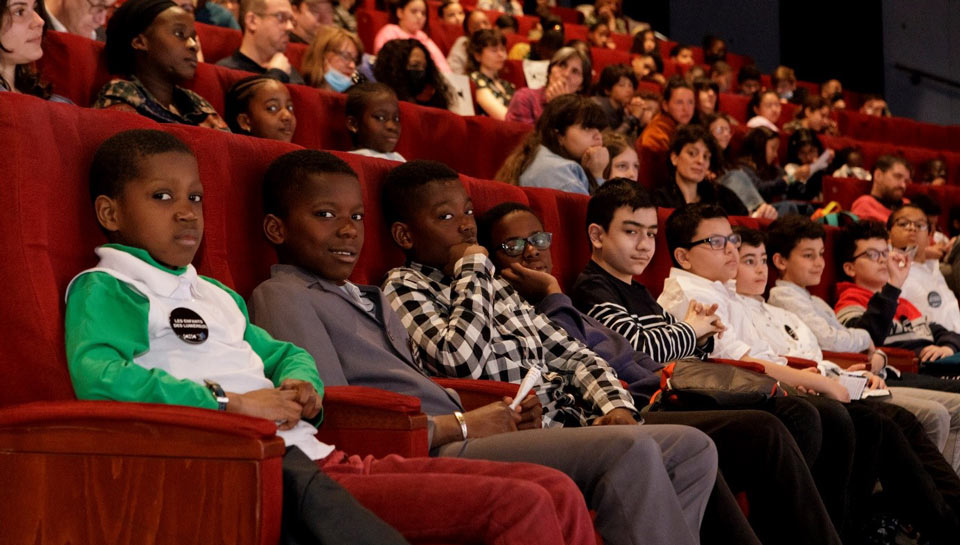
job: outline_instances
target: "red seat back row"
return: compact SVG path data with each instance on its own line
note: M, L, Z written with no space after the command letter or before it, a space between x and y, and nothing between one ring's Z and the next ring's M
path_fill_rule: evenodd
M908 146L889 143L864 141L848 137L822 135L820 138L824 145L838 151L846 147L854 147L861 150L866 168L872 169L878 157L885 154L892 154L904 157L911 165L915 174L918 166L927 161L934 159L941 159L947 164L948 184L953 185L960 185L960 152Z
M946 126L920 122L911 119L896 117L879 117L869 116L852 110L849 104L848 109L839 111L836 115L839 132L844 135L863 140L943 150L960 151L960 126Z
M861 196L869 193L873 182L851 178L838 178L830 176L825 176L823 184L823 191L825 200L838 202L844 210L849 210L854 200ZM951 208L960 204L960 186L932 186L928 184L917 184L913 183L907 185L905 195L908 199L913 196L921 194L928 195L941 205L942 212L939 218L938 228L945 233L949 227Z

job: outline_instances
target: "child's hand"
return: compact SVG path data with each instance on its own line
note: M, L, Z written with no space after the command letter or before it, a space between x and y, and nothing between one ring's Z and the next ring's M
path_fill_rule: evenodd
M501 275L525 298L535 304L548 295L562 293L558 282L555 277L544 271L538 271L525 267L518 263L513 263L510 267L501 271Z
M517 425L517 429L538 429L542 427L542 406L539 399L536 395L528 395L518 406L515 412L520 415L520 419ZM513 398L509 397L504 397L504 402L509 406L513 402Z
M607 413L603 416L594 420L592 424L594 426L613 425L634 425L638 424L632 412L624 408L616 408Z
M868 380L867 385L867 389L872 390L878 389L882 389L886 388L886 384L882 378L868 371L869 372L864 373Z
M756 218L776 220L778 216L776 209L767 203L762 204L750 214L752 218Z
M889 274L889 283L897 288L901 288L909 273L911 262L909 256L897 250L892 250L886 263Z
M266 67L266 69L277 69L289 75L291 71L291 65L289 60L282 52L278 52L271 58Z
M919 358L921 362L935 361L945 357L948 357L954 354L954 350L950 347L946 346L929 345L920 350Z
M302 411L301 405L296 401L297 391L268 388L260 390L256 390L242 394L226 393L229 400L227 411L266 419L274 421L280 430L285 430L293 428L299 422Z
M941 260L947 252L947 247L942 244L931 244L926 246L922 257L923 260L928 260L932 259Z
M603 172L606 168L610 160L609 151L605 146L592 146L585 151L581 159L581 164L583 168L589 171L598 179L602 178Z
M320 411L322 407L322 400L312 384L306 381L295 379L285 379L279 388L281 390L290 390L296 392L297 396L295 401L302 406L301 418L311 419L315 417Z
M705 307L700 303L691 299L684 321L694 329L698 344L705 342L708 338L725 330L725 327L720 319L714 314L717 309L717 304L714 304L709 307Z
M482 246L472 243L461 243L453 246L449 249L449 256L447 265L444 269L444 272L449 276L453 275L453 273L456 263L461 259L470 255L479 254L488 255L487 250Z

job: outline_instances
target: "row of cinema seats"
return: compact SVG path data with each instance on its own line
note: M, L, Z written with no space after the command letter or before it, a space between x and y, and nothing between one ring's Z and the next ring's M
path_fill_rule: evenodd
M907 185L905 196L908 199L915 195L928 195L941 205L942 211L939 217L938 229L942 232L949 232L950 216L951 209L960 205L960 186L951 185L941 186L934 186L927 184L912 183ZM872 182L853 178L839 178L826 176L823 183L823 193L825 201L837 201L843 209L849 210L854 200L861 196L870 192Z
M526 135L531 127L519 123L499 121L480 116L464 117L445 110L424 107L402 102L400 108L404 134L398 143L397 151L406 157L442 160L460 172L484 178L491 178L507 156ZM43 76L53 84L53 89L83 107L92 104L98 91L109 79L101 43L70 34L49 32L45 42L45 54L40 63ZM298 85L289 85L298 118L298 125L293 142L308 148L345 151L352 148L344 117L345 95ZM219 113L223 114L225 93L233 83L249 74L202 62L193 81L187 86L208 100Z
M149 534L159 543L277 544L280 524L280 458L283 449L271 423L252 418L179 407L76 401L66 368L63 331L64 291L76 273L95 264L94 248L105 240L93 217L86 182L90 158L101 141L118 131L135 128L159 128L181 137L197 153L204 188L205 236L195 264L201 273L220 279L246 297L267 275L275 255L261 234L260 180L270 160L299 146L177 125L160 125L132 113L89 110L4 92L0 96L0 139L8 144L0 158L0 198L8 207L0 222L0 244L5 250L0 281L7 288L0 293L0 482L0 487L17 502L0 502L0 543L50 542L109 543L137 540L129 532ZM416 399L360 387L327 388L320 437L352 453L426 455L425 421ZM479 214L501 202L512 199L532 206L556 237L552 252L558 278L567 289L589 257L584 222L586 197L543 189L526 189L463 176ZM391 162L336 152L356 169L364 186L366 242L352 280L377 285L389 268L403 263L381 218L378 194ZM444 381L460 391L468 408L516 391L515 386L479 381ZM661 248L642 279L656 293L670 268L662 232L657 241ZM759 225L754 219L734 218L733 223ZM828 272L820 295L834 283Z

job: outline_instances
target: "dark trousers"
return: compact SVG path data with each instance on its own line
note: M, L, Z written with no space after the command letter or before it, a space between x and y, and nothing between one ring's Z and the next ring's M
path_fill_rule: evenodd
M308 458L299 448L292 447L287 450L282 462L283 484L282 541L283 545L360 544L410 545L398 532L356 501L343 487L318 469L316 463Z
M762 543L805 544L840 544L840 539L821 500L803 455L786 427L775 417L763 411L749 410L712 410L708 411L666 411L645 413L644 418L650 424L680 424L692 426L706 433L716 444L721 475L701 527L702 543L755 543L757 536ZM729 512L737 507L727 496L726 485L734 492L745 492L749 502L749 521L753 531L738 524L739 514ZM808 409L816 416L813 407L790 403L784 406L795 407L798 415Z
M960 393L960 380L951 380L933 376L914 373L909 373L903 372L900 377L896 377L890 372L886 381L889 386L902 387L908 387L949 392L956 393Z

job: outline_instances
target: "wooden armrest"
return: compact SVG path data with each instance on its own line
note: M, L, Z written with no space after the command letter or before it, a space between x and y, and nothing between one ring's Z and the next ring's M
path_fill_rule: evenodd
M894 367L903 372L918 373L918 359L915 353L910 350L898 348L883 347L879 349L886 354L888 359L888 365Z
M317 438L325 443L333 444L350 454L382 456L397 454L409 457L420 457L429 455L427 416L421 412L418 398L369 387L357 386L332 386L324 389L324 419L318 429Z
M440 378L432 378L436 383L443 387L455 390L460 397L464 409L469 411L497 401L501 401L504 396L515 397L519 389L518 384L487 380ZM536 395L532 390L529 395Z
M209 410L176 406L100 401L35 402L0 409L0 487L9 501L0 502L0 543L33 543L40 539L52 543L106 543L136 541L148 531L150 543L157 545L223 543L226 538L238 545L276 545L281 534L283 440L275 435L276 425L267 420Z
M809 359L787 356L786 357L788 366L792 368L799 369L804 369L818 366L817 362Z
M869 363L869 358L866 354L858 353L824 351L823 354L824 359L832 362L845 369L852 365L865 363Z

